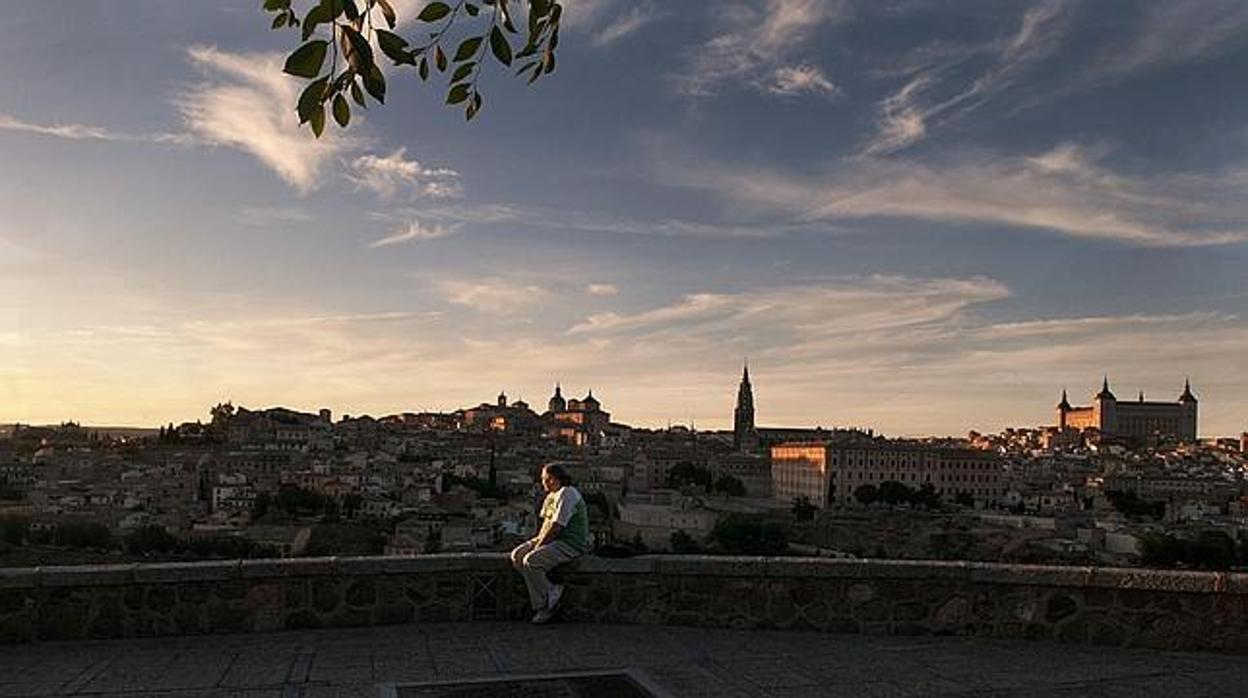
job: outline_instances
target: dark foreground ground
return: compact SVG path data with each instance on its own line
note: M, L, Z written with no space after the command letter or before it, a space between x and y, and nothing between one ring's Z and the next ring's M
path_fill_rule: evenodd
M671 627L558 624L538 627L525 624L473 622L240 635L0 646L0 695L197 696L297 697L358 696L399 698L505 696L845 696L864 698L876 696L1104 696L1181 698L1248 695L1248 657L978 639L874 637L772 631L716 630Z

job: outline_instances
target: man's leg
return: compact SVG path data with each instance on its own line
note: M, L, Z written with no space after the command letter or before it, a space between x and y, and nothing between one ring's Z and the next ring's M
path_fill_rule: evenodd
M540 593L535 590L529 575L526 570L524 563L526 557L535 547L533 541L529 540L519 545L511 551L510 557L513 568L521 573L529 593L532 607L535 611L544 609L546 605L546 597L545 592Z
M579 553L565 543L554 542L532 550L523 557L523 564L520 570L526 581L534 610L541 610L547 607L551 585L546 573L558 565L578 557Z

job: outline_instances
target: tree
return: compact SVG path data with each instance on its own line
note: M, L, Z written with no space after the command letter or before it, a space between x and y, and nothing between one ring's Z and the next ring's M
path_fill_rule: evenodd
M965 490L961 490L956 494L954 502L960 506L967 508L972 508L974 505L974 499L971 493Z
M706 491L710 491L712 483L712 477L709 470L697 466L687 461L683 461L672 467L669 471L667 479L667 487L674 489L680 489L689 485L701 486Z
M889 481L881 482L877 489L877 499L885 503L895 505L906 505L912 503L914 496L914 490L899 481Z
M262 518L267 514L272 503L272 498L268 492L261 492L256 497L254 501L251 515L253 520Z
M855 489L854 494L855 499L864 505L868 505L874 502L878 497L878 489L873 485L862 485Z
M701 548L693 537L683 530L677 530L672 533L670 537L670 546L673 553L680 554L696 554L701 552Z
M743 482L739 479L730 475L724 475L714 482L714 490L720 492L726 495L740 497L745 496L747 492Z
M0 517L0 540L15 547L24 545L30 532L29 520L23 517L9 516L4 517Z
M308 123L317 138L325 128L327 105L337 125L345 128L351 119L351 102L366 108L369 96L377 103L384 103L387 85L373 49L377 49L397 67L410 67L425 82L433 71L451 71L445 103L464 106L466 119L472 120L483 105L478 79L490 56L507 70L519 62L514 75L526 78L529 84L554 71L562 8L557 0L527 0L528 12L523 33L514 26L525 0L460 0L427 2L416 16L419 26L410 40L395 33L399 17L389 0L263 0L263 9L272 14L271 29L295 29L303 43L286 57L284 72L310 81L298 98L296 108L301 124ZM297 12L296 4L309 9Z
M817 510L808 497L804 496L800 496L793 499L791 510L794 520L800 522L804 522L813 520Z
M733 514L720 520L712 530L711 539L719 551L730 554L771 556L783 554L787 549L788 545L784 529L779 523L768 521L756 516Z

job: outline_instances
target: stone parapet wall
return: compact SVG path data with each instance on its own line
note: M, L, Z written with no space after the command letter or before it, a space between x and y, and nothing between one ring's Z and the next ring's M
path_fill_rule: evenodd
M669 624L717 627L805 629L832 632L920 635L946 634L1042 639L1066 642L1248 653L1248 574L939 562L688 556L647 556L628 559L583 558L557 573L568 586L561 610L564 620L582 622ZM130 637L467 620L526 619L530 613L523 584L502 553L402 557L326 558L0 569L0 642Z

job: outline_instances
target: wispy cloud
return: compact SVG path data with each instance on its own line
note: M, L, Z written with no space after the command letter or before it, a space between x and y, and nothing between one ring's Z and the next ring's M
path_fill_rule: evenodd
M378 248L408 242L415 242L431 240L448 236L456 233L456 227L447 225L425 225L417 221L412 221L405 226L397 230L391 235L371 243L370 248Z
M316 219L310 213L302 209L291 207L261 206L244 206L239 209L238 220L247 226L262 227L308 223Z
M827 95L835 95L839 90L826 76L820 68L810 64L802 64L794 66L786 66L778 68L774 71L771 82L766 89L773 94L789 96L795 96L807 93L819 93Z
M586 286L586 291L592 295L603 296L610 296L617 295L619 291L618 287L612 284L602 283L593 283Z
M634 6L623 11L602 28L595 33L591 43L598 47L606 47L611 45L651 23L661 18L662 14L651 5L647 3Z
M1146 177L1123 176L1098 163L1096 150L1067 143L1033 157L965 155L937 164L895 160L862 160L836 163L828 176L800 177L754 170L736 171L717 163L688 166L670 162L660 166L660 173L673 183L718 193L735 202L752 202L760 209L783 215L785 220L832 221L893 217L939 222L971 222L1051 230L1064 235L1107 240L1142 246L1192 246L1226 244L1248 240L1248 192L1242 172L1203 175L1160 173Z
M829 91L822 84L832 85L822 73L802 59L807 43L822 25L847 20L852 15L849 3L830 0L767 0L761 7L737 3L716 12L725 27L708 41L692 50L686 67L672 79L678 92L690 96L712 96L726 84L745 84L761 91L770 91L787 83L791 86L804 81L806 91ZM792 58L798 58L796 69ZM791 72L782 72L787 65Z
M550 295L548 290L538 285L511 281L499 278L491 278L470 281L458 280L442 281L439 287L445 299L451 303L468 307L481 312L497 315L514 315L532 310L543 303Z
M401 191L405 191L416 197L450 198L462 195L462 187L458 172L449 168L428 168L417 161L406 158L406 148L400 147L386 156L362 155L351 161L344 175L360 189L369 190L384 198L391 198Z
M1206 58L1229 46L1234 39L1243 37L1248 23L1248 5L1238 0L1170 0L1163 3L1143 3L1141 15L1132 27L1129 23L1122 42L1115 46L1107 46L1098 52L1085 77L1087 83L1095 83Z
M300 129L294 107L302 83L282 72L282 56L276 53L254 54L236 54L205 46L196 46L187 50L190 61L210 75L210 81L189 88L178 97L177 103L187 130L206 143L236 148L253 155L299 192L307 194L318 186L322 167L337 155L354 147L349 139L329 128L321 139L313 139L306 127Z
M194 145L195 139L188 134L168 133L133 134L116 132L102 127L83 124L67 123L39 124L21 120L8 114L0 113L0 130L15 131L74 140L89 140L131 142L143 142L174 145Z

